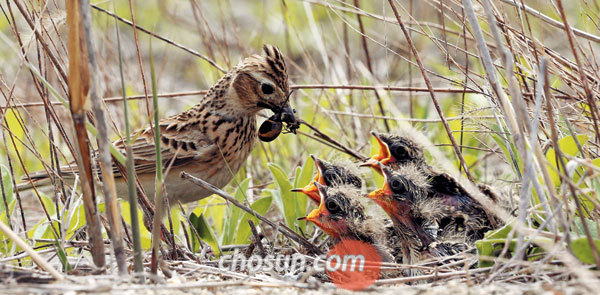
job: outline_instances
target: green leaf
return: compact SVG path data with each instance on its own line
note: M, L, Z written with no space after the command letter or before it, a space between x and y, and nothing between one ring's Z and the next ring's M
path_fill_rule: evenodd
M222 234L221 244L225 245L229 245L233 240L236 233L242 217L244 213L241 209L232 205L228 206L229 217L224 222L224 226ZM246 198L245 194L248 188L250 178L245 178L238 186L234 195L235 199L241 203L245 203Z
M512 229L512 222L511 222L495 230L489 231L484 234L484 239L506 239Z
M86 225L86 221L83 203L80 199L76 204L77 206L72 207L67 213L66 211L67 216L62 217L66 224L68 221L68 227L66 230L66 234L65 239L71 239L74 234L75 234L77 230Z
M220 257L221 251L218 243L216 237L210 228L209 224L208 224L203 215L198 216L194 213L191 213L189 218L197 233L201 240L207 243L213 250L217 257ZM192 237L193 245L194 250L198 249L196 240L196 235L192 233Z
M140 231L141 245L144 250L148 250L151 249L151 234L145 226L140 226ZM123 200L119 200L120 202L121 215L127 224L131 225L131 218L129 204L128 202ZM140 225L144 225L143 218L143 214L139 208L138 211L138 221Z
M256 227L261 222L254 216L246 212L241 219L234 242L234 244L245 244L249 242L249 238L251 234L251 230L249 225L247 221L248 219L252 220ZM272 203L272 197L265 197L255 201L251 206L251 210L252 209L259 214L264 216L270 207Z
M313 173L315 169L314 160L309 155L301 168L297 166L296 173L294 183L294 187L297 188L303 187L307 185L312 181L313 177ZM297 192L293 194L296 200L296 208L297 214L306 215L311 203L312 203L307 196L302 193ZM307 230L307 226L312 223L304 221L297 221L298 227L305 231Z
M558 172L558 165L555 150L552 148L547 151L546 158L549 163L548 171L554 185L555 186L560 186L560 178ZM574 156L578 153L578 149L573 136L566 136L568 137L561 138L558 142L559 147L564 155ZM577 135L577 139L579 143L583 146L587 142L589 137L586 135Z
M474 242L477 249L478 256L485 257L496 257L503 250L504 246L507 241L506 239L485 239ZM494 265L493 261L483 260L485 259L479 259L478 263L479 267L488 267ZM514 250L516 244L515 239L510 241L509 250L512 253Z
M297 212L295 194L291 192L292 184L288 181L288 177L281 167L273 163L270 163L267 165L270 170L275 180L278 185L278 190L272 191L273 196L280 210L283 214L286 221L286 223L289 227L294 228L295 224L297 218L302 216L303 213Z
M308 184L312 180L314 171L315 163L314 165L314 160L309 156L306 160L299 173L297 169L294 185L295 187L296 188L302 187Z
M588 264L595 264L594 256L593 255L593 251L587 238L582 237L572 241L571 246L573 250L574 255L582 262ZM600 240L594 239L594 242L596 246L596 249L600 249Z
M517 238L516 235L510 240L507 239L513 227L514 221L496 230L489 231L484 235L484 239L474 242L479 256L484 257L497 257L503 249L506 243L509 243L508 250L508 258L515 254ZM528 260L534 260L540 257L531 254L543 253L543 248L538 245L545 245L550 246L555 242L549 238L541 237L537 237L532 240L527 236L525 236L525 241L531 241L532 247L526 252L532 256ZM493 265L495 262L484 259L479 259L479 267L487 267Z
M573 136L568 136L563 138L558 141L558 144L563 154L571 156L575 156L579 151ZM589 139L588 135L577 135L577 139L581 146L585 145Z
M585 233L583 225L581 218L575 218L574 221L574 225L575 225L572 229L571 234L581 237L585 237ZM598 234L598 226L595 221L587 218L584 218L589 230L592 237L592 238L596 238L599 237Z
M68 272L72 270L72 268L68 260L67 255L64 248L62 248L60 243L60 239L52 230L51 232L54 238L54 245L57 251L57 255L62 265L65 272Z
M13 192L13 184L12 180L11 175L7 167L3 165L0 165L1 180L2 182L3 187L3 191L1 190L0 189L0 193L4 192L3 193L2 199L0 199L0 212L5 212L7 208L5 206L5 201L6 199L6 204L11 204L14 199Z
M7 128L12 133L14 137L19 139L23 139L25 135L25 132L22 127L24 124L22 117L18 110L11 108L6 110L4 118L6 122ZM23 143L19 140L15 140L15 146L17 151L22 154L24 147Z

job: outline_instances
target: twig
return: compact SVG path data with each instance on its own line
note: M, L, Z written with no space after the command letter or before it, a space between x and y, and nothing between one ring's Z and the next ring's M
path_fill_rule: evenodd
M464 271L457 271L445 273L433 273L435 274L417 276L407 277L388 279L383 279L379 280L374 283L375 286L393 284L399 284L404 283L415 282L425 280L444 278L448 278L458 276L462 276L471 275L479 273L484 273L490 271L492 267L488 267L484 268L480 268L467 271L463 270Z
M445 118L443 112L435 95L435 92L432 85L430 80L419 55L416 47L409 33L401 19L401 18L394 4L394 0L388 0L389 3L395 15L399 25L403 32L409 44L410 48L421 71L424 80L426 84L430 94L432 100L438 114L443 124L447 134L451 142L468 179L472 182L474 182L474 179L470 172L467 164L466 163L453 135L448 123Z
M597 248L594 237L592 236L582 208L580 197L577 194L575 185L568 181L568 176L565 175L566 174L567 168L564 161L564 155L558 143L558 135L556 126L556 122L553 115L552 104L552 97L548 90L546 90L546 103L548 120L550 125L552 138L551 142L554 148L557 161L557 168L561 168L566 173L564 174L559 170L558 173L562 181L567 183L567 185L575 203L578 217L580 218L585 235L590 246L593 257L597 267L600 268L600 255ZM569 202L565 194L562 194L565 205ZM546 81L545 85L549 84L546 75Z
M120 41L120 31L116 18L115 20L115 25L117 41L118 56L120 72L120 78L123 101L123 108L125 123L126 142L125 146L126 150L126 178L128 190L128 197L131 221L132 233L132 239L134 251L134 271L137 273L143 273L143 268L141 238L136 198L136 182L137 184L135 169L133 154L131 144L131 133L129 120L128 105L124 76L122 52ZM121 166L118 162L117 166ZM121 175L125 175L122 171Z
M0 222L0 230L6 235L8 239L12 240L15 244L26 252L38 266L48 272L53 277L58 280L65 280L64 276L60 273L42 257L13 231L7 226L2 222Z
M590 110L596 137L596 141L600 136L600 132L598 124L598 115L599 117L598 108L596 102L597 98L594 97L590 89L588 80L585 75L580 59L573 35L573 31L569 24L563 7L562 0L557 0L557 5L562 19L564 23L564 26L572 52L576 62L577 66L580 70L578 71L581 82L584 89ZM597 260L598 267L600 268L600 260Z
M368 69L370 73L374 76L370 54L368 48L367 40L365 31L361 16L360 14L356 14L357 20L358 20L363 49L365 53L366 64ZM381 98L377 90L374 91L377 101L378 105L381 115L385 117L386 115L382 102ZM390 130L389 123L385 118L384 120L384 124L388 133ZM360 9L360 5L359 0L354 0L354 4L357 9Z
M81 187L83 196L86 220L88 225L88 237L90 244L90 250L95 265L101 268L106 265L99 213L96 203L96 198L92 171L92 162L88 137L86 127L86 103L90 82L90 76L87 53L87 47L84 40L83 27L79 2L72 0L66 3L67 17L68 37L69 71L68 75L70 110L77 137L76 161L81 179Z
M299 124L304 124L315 132L317 136L318 137L333 145L334 146L339 148L344 152L362 161L366 160L369 158L351 149L350 148L343 145L329 136L320 131L319 129L310 124L303 120L300 120Z
M89 93L92 104L92 109L96 118L96 126L98 131L97 142L99 150L98 153L98 161L101 171L101 176L103 183L103 193L105 200L107 214L111 231L111 241L118 268L119 274L123 275L127 273L127 268L125 261L123 242L123 230L121 222L121 214L118 206L116 188L112 166L112 160L108 146L110 143L108 138L107 127L104 111L100 102L100 98L102 95L102 87L99 87L99 72L92 32L92 21L89 0L82 0L80 5L86 38L86 43L88 51L88 61L90 69L90 89Z
M503 2L519 8L524 10L528 13L557 28L565 29L565 24L562 23L544 14L539 11L527 6L512 0L500 0ZM581 30L579 29L570 27L574 34L576 35L595 42L600 42L600 37Z
M130 21L118 16L112 12L109 11L92 4L91 7L106 14L130 26L134 27L139 30L149 35L165 42L183 50L204 60L223 73L226 73L227 71L221 67L212 60L196 51L188 48L178 43L166 38L156 34L136 24L135 25Z
M255 243L258 247L260 251L262 256L264 257L266 256L266 252L263 245L262 246L261 238L259 234L256 229L254 222L250 219L247 220L247 221L250 227L252 233L254 237L254 241Z

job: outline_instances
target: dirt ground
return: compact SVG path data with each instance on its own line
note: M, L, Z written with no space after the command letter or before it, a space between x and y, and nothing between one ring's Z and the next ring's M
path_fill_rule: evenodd
M381 295L394 294L404 294L408 295L415 294L423 295L430 294L450 294L454 295L467 294L471 295L484 294L595 294L582 287L562 282L557 284L543 283L507 283L495 282L485 285L475 285L469 286L466 282L452 281L432 284L381 286L375 286L360 292L354 292L337 288L329 284L312 287L275 284L238 281L234 282L229 281L169 282L157 285L151 284L143 285L121 284L112 283L108 280L89 280L76 283L32 284L20 284L8 285L0 290L0 294L81 294L85 293L94 294L224 294L240 294L255 295L262 294L293 295L300 294L304 295L329 294L377 294Z

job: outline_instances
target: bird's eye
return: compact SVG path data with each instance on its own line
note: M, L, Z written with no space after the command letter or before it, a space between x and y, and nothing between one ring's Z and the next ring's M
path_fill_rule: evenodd
M330 199L326 201L325 206L326 204L326 209L332 214L338 213L341 209L337 203L333 200Z
M398 194L402 194L406 192L406 188L401 180L397 178L392 178L391 180L390 178L389 184L392 191Z
M263 83L261 86L261 90L263 93L264 94L269 95L273 93L274 91L274 90L273 86L269 84Z
M392 156L398 160L406 159L408 156L408 152L406 149L404 145L397 143L399 144L394 144L391 146L391 150Z

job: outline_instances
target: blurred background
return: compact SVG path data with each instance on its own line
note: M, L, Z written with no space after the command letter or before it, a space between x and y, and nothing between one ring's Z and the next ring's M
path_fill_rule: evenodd
M161 117L178 113L194 105L202 94L223 74L213 63L228 71L248 55L261 54L262 44L275 44L285 55L293 92L291 103L299 117L339 143L366 157L375 153L377 147L369 131L392 132L401 126L410 125L422 132L429 150L438 149L443 157L429 163L447 162L458 170L460 164L410 47L387 1L319 0L292 1L284 0L236 1L205 0L92 1L93 30L106 108L109 112L111 139L121 138L124 126L119 56L122 52L125 90L130 99L130 120L135 128L146 126L152 116L150 54L154 59ZM1 2L0 83L1 126L0 161L5 194L3 219L41 244L52 237L48 227L67 222L61 217L49 222L43 210L54 218L60 212L69 214L66 239L70 239L84 223L79 201L54 203L63 192L47 190L15 194L13 188L27 172L49 169L74 160L66 141L72 141L73 131L69 113L56 96L68 97L65 75L68 71L64 2L30 0ZM454 0L394 1L431 81L439 106L463 155L470 172L478 182L490 184L505 196L519 195L524 161L505 122L504 112L486 78L472 28L467 21L461 1ZM527 1L498 0L492 2L496 25L500 26L504 45L513 55L517 87L525 102L528 120L519 120L519 124L530 124L534 116L540 60L543 56L548 62L548 79L558 135L568 156L592 160L597 157L597 137L579 72L584 72L594 100L599 90L597 55L600 30L598 23L599 1L569 1L564 9L570 25L578 30L576 38L580 64L576 63L557 5L551 0ZM358 164L359 159L346 154L303 124L296 134L283 134L271 143L258 143L249 160L226 190L250 205L264 198L263 211L286 221L287 225L301 232L312 228L294 219L306 213L310 206L304 197L289 192L289 188L306 185L312 175L311 153L323 159L348 159ZM216 196L184 208L206 217L219 245L247 243L250 235L242 216ZM509 93L505 64L492 35L481 5L473 1L503 90ZM594 171L576 184L583 184L587 216L591 216L597 202L597 182ZM538 113L540 120L538 133L534 135L545 155L553 146L545 105ZM549 167L557 194L566 194L568 188L559 180L556 158L549 156L537 165ZM543 223L545 214L535 215L541 204L536 193L526 195L531 210L526 223L532 227ZM369 170L364 170L369 189L382 180ZM3 255L14 253L15 248L4 244ZM181 243L189 234L176 228ZM149 233L145 233L143 246L149 247ZM575 144L584 145L584 155ZM190 215L175 213L180 219ZM117 25L121 46L117 44ZM35 77L36 70L44 81Z

